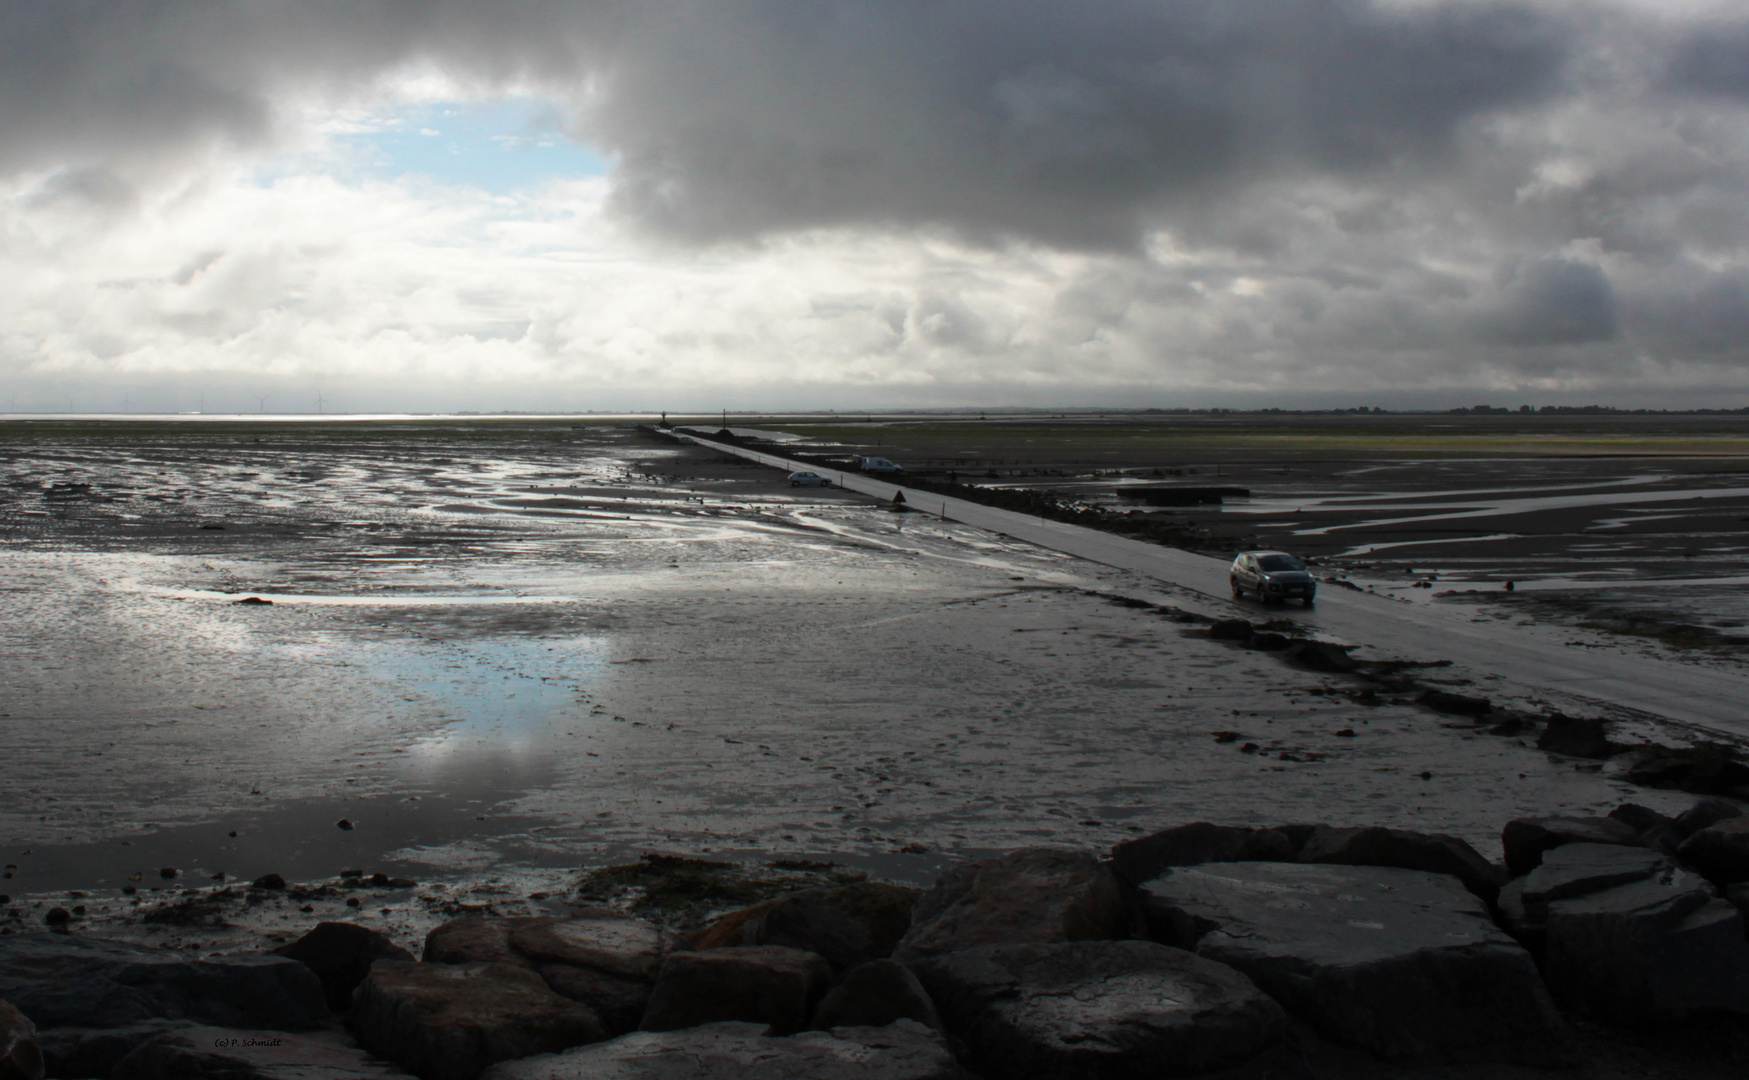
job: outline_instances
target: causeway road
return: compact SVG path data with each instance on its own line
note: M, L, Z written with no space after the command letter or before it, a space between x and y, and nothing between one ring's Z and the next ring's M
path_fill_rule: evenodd
M1493 619L1478 620L1465 610L1417 604L1326 585L1310 610L1293 605L1284 610L1296 621L1332 640L1402 658L1449 660L1473 673L1490 673L1528 690L1554 691L1742 738L1749 738L1749 676L1730 671L1645 657L1620 648L1573 647ZM896 493L912 509L1151 578L1224 601L1229 599L1228 561L905 487L894 479L854 472L831 472L775 454L711 440L688 432L702 446L783 470L821 472L847 490L890 502ZM1285 609L1248 605L1272 617Z

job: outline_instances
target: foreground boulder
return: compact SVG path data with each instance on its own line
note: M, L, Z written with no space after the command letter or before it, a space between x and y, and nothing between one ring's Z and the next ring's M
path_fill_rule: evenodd
M1728 800L1708 797L1698 800L1675 819L1674 825L1684 839L1701 830L1726 820L1743 816L1744 812L1741 806Z
M1649 879L1675 869L1673 861L1658 851L1610 844L1574 843L1546 852L1537 868L1524 878L1515 879L1501 890L1498 907L1502 923L1523 945L1541 951L1551 902L1590 894L1621 885Z
M372 1057L335 1034L305 1035L269 1031L190 1026L155 1037L128 1054L107 1074L111 1080L313 1080L411 1080L408 1074Z
M195 959L167 950L62 934L44 933L0 936L0 999L8 1000L41 1029L57 1027L113 1027L157 1019L183 1020L224 1026L306 1030L323 1024L330 1016L320 980L307 966L283 957L247 954Z
M806 950L823 956L838 974L870 961L890 957L911 924L911 911L923 891L909 887L878 882L862 882L834 888L806 890L726 915L690 937L692 947L702 950L730 946L772 945Z
M1678 849L1678 856L1715 883L1726 885L1749 882L1749 817L1738 816L1719 821L1695 832Z
M413 955L380 932L353 923L323 922L294 942L273 950L273 954L291 958L309 967L321 981L329 1008L338 1014L350 1010L353 991L368 973L372 964L379 959L413 961Z
M1116 845L1112 850L1111 867L1118 877L1132 885L1139 885L1171 867L1233 861L1294 861L1308 838L1321 826L1311 825L1293 825L1264 829L1216 825L1205 822L1196 822L1167 829Z
M1545 852L1570 843L1595 843L1639 846L1640 838L1638 831L1620 820L1604 817L1543 817L1513 819L1502 830L1502 842L1507 870L1512 877L1521 877L1531 872L1540 862Z
M184 1021L160 1020L109 1028L58 1027L39 1032L39 1040L47 1075L53 1077L109 1077L115 1066L133 1050L161 1035L199 1025Z
M1457 878L1472 893L1492 905L1508 877L1504 870L1484 858L1468 843L1454 836L1377 828L1341 828L1321 825L1307 840L1299 853L1299 861L1310 863L1391 867L1442 874Z
M646 922L607 911L584 911L567 918L548 917L460 918L436 927L426 937L424 960L439 963L505 963L537 972L554 992L591 1007L613 1035L637 1029L662 963L671 952L687 947L680 937Z
M1288 1009L1332 1037L1390 1057L1439 1055L1503 1057L1546 1062L1565 1031L1529 954L1493 925L1484 904L1452 877L1399 868L1232 862L1172 870L1141 888L1144 911L1154 939L1236 967Z
M915 961L915 972L939 1005L949 1030L966 1045L971 1067L988 1076L1010 1078L1189 1076L1238 1065L1267 1049L1286 1027L1280 1007L1237 970L1178 949L1141 941L1086 941L1049 944L984 946Z
M1042 847L1022 849L994 858L971 861L947 870L912 910L912 925L893 953L901 963L979 945L1036 943L1125 937L1130 923L1129 907L1114 875L1087 853Z
M831 969L824 959L810 952L776 946L740 946L697 952L674 953L665 960L640 1025L644 1031L667 1031L721 1021L755 1022L767 1025L776 1034L787 1034L803 1029L831 979Z
M606 1030L590 1008L553 993L536 973L507 964L432 964L379 960L357 991L351 1025L363 1046L427 1080L471 1080L495 1062L563 1049L603 1038Z
M1544 969L1551 990L1568 1008L1620 1024L1642 1026L1682 1020L1701 1011L1720 1010L1749 1013L1749 941L1745 940L1742 915L1733 904L1717 897L1709 882L1664 860L1652 873L1620 884L1601 874L1579 881L1570 876L1558 880L1562 890L1534 893L1526 881L1527 909L1543 901Z
M42 1080L45 1074L44 1059L37 1041L35 1028L31 1021L8 1002L0 1001L0 1080Z
M902 1020L885 1027L842 1027L830 1032L811 1031L788 1037L769 1037L760 1024L724 1022L671 1032L630 1034L604 1043L498 1065L485 1072L483 1080L875 1080L960 1080L963 1076L939 1035L922 1025Z
M913 1020L940 1031L942 1024L932 1000L915 975L906 967L889 959L869 961L853 969L821 1000L814 1012L809 1026L816 1029L831 1029L841 1027L879 1027L903 1019Z

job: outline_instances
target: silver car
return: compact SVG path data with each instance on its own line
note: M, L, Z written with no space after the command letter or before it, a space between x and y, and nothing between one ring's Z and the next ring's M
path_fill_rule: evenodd
M1235 559L1230 570L1230 582L1234 598L1240 600L1249 592L1265 603L1301 598L1307 607L1313 606L1317 583L1305 563L1295 556L1279 551L1251 551L1240 553Z
M791 487L809 486L832 487L832 481L813 472L799 471L788 474L788 481Z

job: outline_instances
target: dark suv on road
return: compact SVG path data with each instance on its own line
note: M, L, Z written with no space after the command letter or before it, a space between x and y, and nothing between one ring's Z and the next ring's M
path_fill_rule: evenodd
M1277 551L1251 551L1240 553L1235 559L1230 570L1230 582L1234 598L1242 600L1248 591L1265 603L1301 598L1307 607L1314 603L1316 583L1304 562L1295 556Z

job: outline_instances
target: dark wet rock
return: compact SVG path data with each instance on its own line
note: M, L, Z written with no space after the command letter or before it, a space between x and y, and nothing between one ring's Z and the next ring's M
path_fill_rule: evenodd
M1738 798L1749 798L1749 767L1734 759L1729 752L1714 747L1678 751L1660 750L1635 764L1623 775L1625 780L1638 785L1657 789L1680 790L1703 795L1731 795Z
M1560 714L1549 716L1544 731L1537 741L1538 748L1555 754L1592 759L1608 758L1620 749L1609 741L1603 720L1570 717Z
M414 961L413 954L376 930L346 922L323 922L293 943L271 950L276 955L285 956L308 966L321 980L329 1008L338 1013L350 1010L353 991L368 973L372 964L379 959Z
M1715 883L1725 885L1749 882L1749 815L1725 819L1693 833L1679 848L1679 857Z
M644 1031L667 1031L722 1021L754 1022L768 1025L775 1034L787 1034L804 1028L832 978L829 965L817 954L778 946L736 946L697 952L671 953L663 963L640 1026Z
M238 605L261 606L271 606L273 601L257 596L252 596L233 601L233 603ZM222 529L224 526L203 526L203 528L213 528Z
M174 952L99 939L48 933L0 936L0 998L11 1001L41 1029L60 1026L113 1027L154 1019L179 1019L224 1026L299 1029L315 1028L330 1017L318 977L301 963L281 957L243 954L197 959Z
M1308 838L1324 826L1308 824L1256 829L1197 822L1170 828L1116 845L1112 850L1111 868L1120 879L1132 885L1138 885L1156 876L1165 868L1213 862L1246 861L1294 861Z
M1336 1040L1361 1046L1388 1057L1438 1055L1502 1057L1542 1063L1560 1056L1565 1031L1528 953L1493 925L1483 902L1450 876L1390 867L1232 862L1171 870L1141 888L1149 930L1157 940L1236 967L1288 1009Z
M871 960L889 957L910 926L912 909L923 891L909 887L876 882L863 882L834 888L803 891L725 915L689 938L694 948L703 949L742 945L776 945L812 951L824 957L838 974Z
M1316 641L1300 641L1295 647L1290 658L1300 666L1322 673L1343 674L1355 672L1360 668L1360 663L1348 655L1351 647Z
M1574 843L1546 852L1539 866L1518 882L1517 894L1525 923L1540 929L1546 924L1551 903L1591 894L1622 885L1667 875L1676 868L1671 859L1652 850L1609 844Z
M1216 640L1239 641L1249 640L1256 632L1250 621L1240 619L1218 620L1207 628L1208 636Z
M1282 634L1271 632L1257 632L1247 642L1248 647L1255 650L1276 652L1286 650L1293 644L1292 640Z
M1643 836L1648 832L1660 828L1675 826L1675 819L1639 804L1627 803L1617 807L1607 815L1610 819L1619 821Z
M599 912L584 916L517 923L510 928L509 948L540 965L557 964L594 970L608 975L652 983L668 953L686 947L681 937L644 921L607 912Z
M343 831L351 831L356 828L355 824L348 818L343 818L336 822L337 828Z
M810 1031L787 1037L771 1037L760 1024L726 1022L667 1032L640 1032L595 1045L498 1065L487 1071L481 1080L814 1080L960 1080L963 1076L940 1036L923 1025L903 1020L885 1027L841 1027L830 1032Z
M643 921L608 912L595 912L573 918L531 921L513 928L508 938L512 952L535 963L540 974L554 992L592 1007L602 1018L610 1034L621 1034L638 1028L664 959L672 952L686 948L685 942L677 935Z
M1131 921L1129 906L1113 873L1085 852L1039 847L1016 850L998 857L971 861L949 868L913 908L912 925L895 950L894 958L902 962L979 945L1037 943L1125 937Z
M1544 930L1543 919L1546 913L1533 917L1524 902L1523 892L1527 878L1515 878L1502 887L1495 901L1496 918L1500 926L1535 955L1540 956L1544 941Z
M44 1056L38 1043L35 1027L25 1015L7 1001L0 1001L0 1080L42 1080L45 1074Z
M931 998L916 977L908 968L891 959L878 959L863 964L849 971L838 985L831 989L815 1009L809 1026L818 1029L845 1027L879 1027L903 1019L913 1020L939 1031L942 1025Z
M1280 1007L1243 975L1229 967L1178 949L1143 941L1086 941L1050 944L986 946L916 961L917 976L937 1001L950 1031L966 1045L970 1065L986 1076L1016 1078L1185 1076L1205 1073L1240 1064L1267 1049L1286 1027Z
M533 970L537 964L511 949L510 936L517 928L554 921L555 917L537 916L493 918L476 916L468 916L445 922L427 933L421 959L428 963L507 963Z
M277 873L269 873L252 880L250 887L256 889L278 891L284 891L287 887L287 883L283 876Z
M1460 695L1444 691L1428 690L1417 697L1415 701L1437 712L1451 715L1472 716L1485 715L1492 711L1492 703L1485 698Z
M1544 972L1551 990L1569 1009L1625 1025L1644 1026L1676 1021L1710 1009L1749 1012L1749 941L1745 941L1741 914L1731 903L1717 898L1706 880L1673 866L1648 878L1549 903L1545 924Z
M1674 825L1685 839L1695 833L1727 820L1743 816L1744 808L1733 802L1718 798L1704 798L1697 801L1675 819Z
M534 971L498 963L435 964L384 960L376 963L356 994L350 1027L368 1050L427 1080L472 1080L487 1066L500 1061L553 1052L604 1038L605 1031L594 1010L552 992Z
M1470 892L1491 904L1508 877L1504 869L1488 861L1466 842L1453 836L1380 828L1344 828L1320 826L1299 851L1299 861L1309 863L1392 867L1449 875L1458 879Z
M1513 819L1502 830L1502 841L1507 870L1514 878L1528 874L1539 864L1545 852L1570 843L1599 843L1638 846L1639 834L1627 824L1614 819L1598 817L1546 817Z
M1156 876L1165 868L1213 862L1238 861L1254 829L1217 825L1206 822L1194 822L1117 844L1112 850L1111 867L1118 877L1132 885L1138 885Z
M554 992L594 1008L612 1035L635 1029L640 1022L662 961L673 950L686 948L683 939L648 923L610 911L584 909L569 917L463 917L435 927L426 937L424 960L439 963L504 963L538 972Z
M64 907L56 906L50 908L43 917L44 924L51 927L63 927L70 923L73 917L71 913Z
M110 1080L312 1080L412 1080L407 1074L367 1054L336 1033L298 1034L266 1030L244 1030L209 1027L187 1027L151 1038L121 1059L109 1074Z
M48 1076L53 1077L109 1077L116 1064L138 1047L165 1033L195 1026L185 1021L158 1020L107 1028L59 1027L38 1033Z

